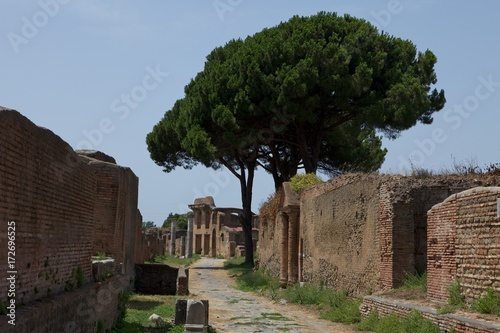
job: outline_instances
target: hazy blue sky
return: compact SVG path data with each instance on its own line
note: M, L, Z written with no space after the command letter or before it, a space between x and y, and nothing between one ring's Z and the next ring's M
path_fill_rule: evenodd
M180 169L167 175L150 160L144 138L176 100L183 97L183 88L203 67L206 55L215 47L223 45L232 38L244 37L287 20L294 15L311 15L321 11L335 11L366 19L390 34L413 41L421 51L431 49L439 59L436 68L439 89L445 89L447 100L446 108L436 114L433 125L419 125L405 132L395 141L384 140L388 153L381 171L397 173L409 168L409 160L415 165L437 170L452 164L452 156L458 160L476 159L480 165L500 162L498 138L500 95L500 1L467 2L427 0L354 1L292 0L267 1L233 0L134 1L126 0L49 0L31 1L3 0L0 13L0 105L18 110L38 125L49 128L75 148L94 148L113 156L119 164L130 167L140 179L139 207L145 219L161 223L170 212L184 212L197 196L213 195L217 206L241 207L238 181L226 171L215 172L201 167L188 171ZM253 207L255 211L273 190L273 180L263 172L257 172Z

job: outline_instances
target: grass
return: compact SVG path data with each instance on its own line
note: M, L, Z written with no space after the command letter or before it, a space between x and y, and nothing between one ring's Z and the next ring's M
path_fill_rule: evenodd
M268 273L258 270L254 272L252 268L243 263L243 259L238 258L226 261L225 266L236 279L238 289L257 292L270 297L275 300L284 299L288 302L305 305L315 305L320 312L320 318L346 324L354 324L357 330L368 331L379 333L439 333L439 327L415 311L404 317L393 314L380 318L376 310L366 317L362 319L359 308L363 300L349 297L347 293L309 284L301 286L297 284L286 289L279 289L279 279L271 277ZM424 274L408 274L403 281L402 286L393 292L411 295L425 295L428 277ZM491 295L486 294L484 304L497 304L500 312L500 294ZM450 293L454 300L461 300L459 284L450 287ZM267 315L257 319L271 318L275 315L277 320L281 315L273 314L265 314Z
M481 297L475 302L471 305L472 310L485 314L489 314L500 315L500 294L491 288L487 288L485 295Z
M359 299L348 298L345 292L333 290L308 284L301 286L297 284L286 289L279 289L279 278L271 277L269 273L261 270L253 271L252 267L244 264L244 259L240 258L236 258L225 261L225 268L236 277L237 288L244 291L258 292L275 300L283 299L290 303L306 305L315 305L323 311L321 318L349 324L358 322L362 319L358 308L362 301Z
M92 260L94 260L99 261L108 259L112 258L112 257L105 254L105 252L97 252L97 254L93 256L92 255Z
M380 319L376 311L373 311L370 315L363 319L360 323L356 325L356 330L371 331L378 333L440 333L439 327L431 322L430 320L424 318L418 313L414 311L405 317L401 317L395 314L391 314L381 318Z
M136 294L131 296L126 305L126 314L124 319L120 326L108 332L113 333L143 333L158 332L182 333L184 330L182 326L175 326L168 322L175 314L175 304L177 297L173 296L153 295L140 295ZM154 324L148 321L149 316L154 313L160 315L166 322L164 326L160 328L154 327Z
M427 292L427 274L428 273L424 272L421 274L417 274L419 273L413 274L406 274L401 288L409 290L419 290L423 292Z
M437 308L438 314L442 314L453 313L458 310L466 308L467 304L464 295L461 294L461 289L460 282L457 278L452 284L447 287L449 295L447 304L441 306Z
M409 273L405 274L405 276L402 282L400 287L392 290L386 293L387 295L391 295L396 298L401 299L409 300L422 299L426 299L427 285L427 276L426 271L420 274L416 273L411 274Z
M193 257L189 258L181 258L167 254L159 256L157 256L151 261L145 262L147 263L160 264L164 264L169 266L178 268L181 267L186 267L190 265L201 258L201 256L197 254L193 255Z
M267 272L260 270L254 272L252 266L248 265L244 263L244 258L239 257L228 260L224 263L224 267L233 275L237 278L237 288L243 291L249 291L258 292L262 294L275 292L279 287L279 280L270 276Z

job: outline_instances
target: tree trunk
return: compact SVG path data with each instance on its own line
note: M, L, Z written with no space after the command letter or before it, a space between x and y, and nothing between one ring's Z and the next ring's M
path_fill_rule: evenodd
M254 264L253 242L252 235L252 213L251 209L252 201L253 184L255 171L255 163L248 163L242 170L240 179L242 199L242 204L243 212L241 222L243 229L244 233L245 245L245 264L251 265L253 268ZM245 175L245 169L247 170L248 176Z

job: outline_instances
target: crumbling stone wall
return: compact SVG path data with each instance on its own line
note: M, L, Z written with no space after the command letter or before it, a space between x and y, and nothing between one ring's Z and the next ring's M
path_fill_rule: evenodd
M449 295L446 287L453 283L455 278L460 281L462 294L469 300L479 298L489 286L500 292L500 277L498 273L500 262L500 219L498 215L498 198L500 198L500 187L478 187L451 196L444 202L436 205L429 211L428 228L428 262L427 266L428 278L428 299L445 302Z
M4 274L8 271L17 270L16 287L16 302L18 306L64 291L67 284L71 283L75 285L75 271L82 270L85 282L91 278L91 262L93 231L94 195L96 188L96 182L90 169L72 149L69 145L51 131L37 126L16 111L0 108L0 224L2 228L0 235L1 242L5 247L0 250L0 271ZM7 268L7 224L10 220L15 222L15 268ZM0 300L7 305L8 281L4 278L0 279Z
M491 184L499 181L490 177L466 176L408 177L394 175L382 175L351 174L334 178L323 184L302 192L300 199L300 239L298 248L294 249L299 255L299 276L304 281L319 283L356 294L370 291L385 290L398 287L406 274L425 271L427 264L427 211L434 205L446 199L449 195L473 187L478 183ZM280 215L273 221L266 217L260 210L263 217L259 247L260 266L271 271L275 275L279 275L280 257L281 250L279 246L282 241Z
M343 289L351 293L357 293L361 290L379 290L380 272L379 225L378 221L379 211L379 200L378 191L381 181L377 176L357 175L352 177L345 177L334 183L308 191L301 197L301 210L300 219L301 229L300 236L303 240L303 277L305 281L310 281L338 289Z
M259 256L259 268L269 271L274 276L280 276L280 254L281 234L279 224L279 210L283 205L284 196L283 191L278 191L271 196L267 202L262 205L259 214L260 218L258 254Z

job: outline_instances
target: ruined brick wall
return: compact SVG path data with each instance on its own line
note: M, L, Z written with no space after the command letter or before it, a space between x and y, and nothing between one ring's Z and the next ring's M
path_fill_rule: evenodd
M60 294L52 298L36 302L29 306L17 309L15 326L9 325L7 316L0 316L0 332L18 333L75 332L97 332L97 326L102 323L102 333L116 325L119 313L117 311L121 293L130 289L129 278L122 276L115 276L98 284L90 284L81 289Z
M144 255L144 236L142 230L142 215L139 210L137 210L135 228L135 262L136 264L140 264L144 263L145 258Z
M260 217L259 233L258 248L259 268L269 271L273 276L279 276L280 272L280 254L281 234L280 219L278 211L283 203L283 192L277 192L261 208L259 213Z
M476 184L494 184L500 181L494 177L484 177L479 175L467 176L407 177L395 175L374 175L352 174L331 179L326 183L305 191L301 197L300 233L304 247L303 272L303 280L318 282L355 292L373 291L398 287L407 273L422 272L427 269L427 212L432 206L445 200L449 195L472 187ZM271 203L266 203L261 210L260 239L258 253L261 267L268 270L275 276L279 276L280 260L281 225L279 215L275 220L267 218L265 213Z
M135 258L135 248L134 239L136 235L137 219L138 183L138 178L130 168L120 166L109 162L98 160L88 156L88 153L84 158L93 172L97 183L97 187L95 199L94 220L95 235L92 249L93 253L104 252L113 257L117 261L123 263L123 272L132 275Z
M500 292L500 278L497 273L500 262L500 220L497 216L497 200L500 196L500 187L479 187L456 194L450 197L443 203L435 206L429 211L428 230L428 297L433 300L444 301L448 298L447 288L456 277L460 282L462 287L462 293L468 299L475 299L481 296L488 286Z
M411 303L373 296L367 296L363 298L363 303L360 307L360 311L363 316L367 316L372 311L376 310L381 317L391 314L396 314L400 316L405 316L414 311L418 312L425 318L439 326L441 332L450 332L453 328L456 333L496 333L500 332L500 326L498 322L479 320L454 314L447 314L439 315L434 308L429 308Z
M145 261L152 261L156 256L165 254L165 241L162 237L161 239L156 231L152 233L147 233L143 234L143 256Z
M379 290L380 270L379 231L379 197L380 177L360 174L338 178L302 194L301 198L300 229L300 236L303 240L303 274L304 280L322 284L326 286L356 294L370 290L374 291Z
M177 291L177 280L179 268L171 267L167 265L151 264L138 264L136 267L136 271L135 290L140 293L156 295L175 295Z
M380 190L380 199L381 213L380 217L381 229L381 284L385 290L399 286L407 274L416 272L421 273L426 270L427 252L427 243L426 239L427 229L427 211L435 204L441 202L458 188L462 189L461 185L457 187L453 180L434 178L425 178L421 179L410 177L385 177Z
M7 109L0 109L0 224L2 228L0 235L0 269L2 278L0 280L0 299L6 304L8 287L5 275L7 271L12 270L7 267L7 221L14 221L16 234L15 269L17 273L16 286L17 290L16 299L17 305L30 303L35 300L63 291L68 282L75 284L75 272L79 269L83 270L85 282L91 278L91 257L92 251L94 195L96 188L96 182L91 171L66 142L49 130L37 126L18 112Z

